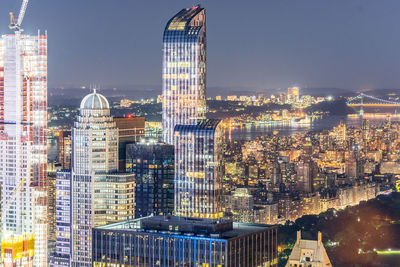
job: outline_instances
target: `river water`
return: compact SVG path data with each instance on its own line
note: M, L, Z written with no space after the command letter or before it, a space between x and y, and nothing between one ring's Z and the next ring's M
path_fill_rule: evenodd
M296 133L304 133L310 131L319 131L327 129L327 130L331 129L340 123L341 120L344 120L347 126L352 126L356 127L361 126L363 119L367 119L370 123L370 125L378 125L384 123L388 118L388 116L384 114L368 114L361 117L356 115L338 116L327 116L323 118L316 119L312 119L310 123L284 122L272 122L268 124L252 125L240 127L225 128L226 140L232 141L245 140L252 140L260 136L270 134L276 131L278 135L290 135ZM391 115L390 119L392 122L396 121L400 121L400 116L396 115Z

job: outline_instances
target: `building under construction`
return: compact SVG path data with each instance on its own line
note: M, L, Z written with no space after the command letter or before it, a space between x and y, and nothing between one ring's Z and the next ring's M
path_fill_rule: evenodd
M8 244L10 248L6 250L2 248L2 258L15 266L27 266L19 262L15 255L26 255L12 250L17 247L22 238L21 244L29 244L34 246L33 266L47 266L47 195L46 191L47 181L47 146L46 141L47 119L47 34L42 34L38 32L34 35L22 34L21 24L28 4L28 0L24 0L17 20L11 12L10 29L15 32L11 34L5 34L0 37L0 179L2 184L1 203L2 244Z

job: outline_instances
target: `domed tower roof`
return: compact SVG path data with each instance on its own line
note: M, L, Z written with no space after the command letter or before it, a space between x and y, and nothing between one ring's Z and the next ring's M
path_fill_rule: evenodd
M80 105L80 109L87 109L96 110L109 109L109 104L106 98L102 95L97 93L95 88L93 91L93 93L89 94L83 98Z

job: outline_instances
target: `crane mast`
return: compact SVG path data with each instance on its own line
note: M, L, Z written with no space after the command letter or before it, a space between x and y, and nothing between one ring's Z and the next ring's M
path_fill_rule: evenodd
M17 32L22 31L21 27L25 14L29 0L23 0L19 14L17 20L16 20L14 15L13 12L10 12L10 23L9 28L16 31Z

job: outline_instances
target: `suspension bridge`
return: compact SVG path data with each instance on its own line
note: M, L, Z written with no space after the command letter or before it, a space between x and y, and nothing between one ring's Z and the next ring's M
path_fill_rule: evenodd
M360 94L355 97L351 98L346 102L347 106L354 108L359 108L360 110L359 112L361 116L364 112L364 108L368 107L373 108L395 108L399 108L400 110L400 102L392 101L379 98L363 93L358 93Z

